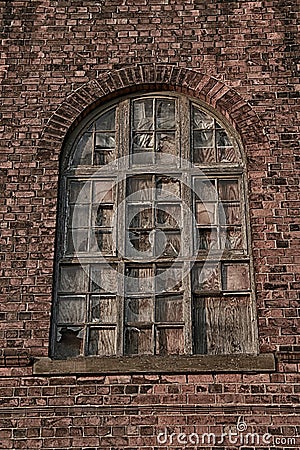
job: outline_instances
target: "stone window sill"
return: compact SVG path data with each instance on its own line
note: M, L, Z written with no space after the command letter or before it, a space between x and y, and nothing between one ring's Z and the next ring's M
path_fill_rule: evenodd
M227 372L251 372L251 373L275 371L275 358L273 354L269 353L268 354L250 355L231 355L177 356L155 357L147 356L135 357L80 357L64 360L53 360L49 358L40 358L34 361L33 372L36 375L83 374L135 374L140 373L155 374L162 373L167 374L190 373Z

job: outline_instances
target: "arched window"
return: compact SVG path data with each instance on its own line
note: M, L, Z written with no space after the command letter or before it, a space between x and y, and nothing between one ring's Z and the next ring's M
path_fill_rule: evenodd
M127 97L98 109L79 126L66 144L61 164L60 194L56 265L55 299L53 313L52 356L59 359L78 356L186 355L257 354L256 318L247 223L247 205L245 168L238 136L225 120L208 107L185 96L161 92Z

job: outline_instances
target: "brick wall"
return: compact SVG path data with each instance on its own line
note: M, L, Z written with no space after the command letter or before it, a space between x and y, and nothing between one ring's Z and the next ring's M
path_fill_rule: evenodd
M0 448L119 449L166 449L171 445L157 442L156 435L168 426L168 433L177 433L173 438L174 448L183 448L177 439L180 432L188 434L210 432L220 435L223 430L235 425L240 416L248 425L248 429L261 435L268 432L282 439L264 448L299 448L299 440L294 444L286 439L299 435L299 257L299 74L298 43L299 3L288 0L250 2L246 1L206 2L199 0L82 1L46 0L0 2L1 30L0 75L1 79L1 169L0 212L1 226L0 249L0 366ZM59 155L68 132L95 106L113 97L140 89L155 90L167 89L183 92L205 101L227 117L240 134L247 155L252 238L256 282L260 348L262 352L276 352L277 372L266 374L221 374L133 376L33 376L31 359L48 355L55 236ZM215 448L237 448L238 444L218 443ZM189 441L189 448L198 447Z

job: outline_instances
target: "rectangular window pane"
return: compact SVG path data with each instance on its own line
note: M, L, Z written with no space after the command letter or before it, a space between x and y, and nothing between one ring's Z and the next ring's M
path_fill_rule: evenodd
M181 204L174 204L158 203L156 206L156 225L160 228L181 228Z
M156 136L156 150L159 154L160 153L170 154L175 156L177 153L177 148L175 142L175 133L157 133Z
M139 177L132 177L127 179L127 200L132 202L137 201L142 202L151 200L153 195L153 184L151 175L138 178Z
M92 212L92 226L107 227L111 227L112 225L113 213L113 207L108 205L99 205L95 204L97 205L93 205Z
M227 201L238 201L240 198L239 185L238 180L220 180L219 183L219 194L220 200Z
M118 311L117 298L115 297L91 296L91 321L106 324L117 323L117 313Z
M73 156L72 165L76 167L76 166L81 165L91 165L92 161L93 138L93 133L84 133L77 144L75 152Z
M184 354L184 338L183 327L173 328L169 328L159 327L157 331L156 338L156 346L157 354L164 356L174 354Z
M194 148L193 153L193 160L195 164L211 164L215 162L216 162L216 153L214 148Z
M89 332L88 343L88 355L108 356L112 356L116 354L116 332L115 328L90 328Z
M182 278L183 274L182 271L182 267L177 265L173 265L171 266L159 267L156 271L155 282L156 284L155 291L157 294L165 292L178 292L182 290Z
M152 328L140 327L128 327L125 331L125 353L128 355L148 355L153 354L153 335Z
M113 190L114 181L112 180L103 180L101 181L95 181L93 184L93 204L98 203L96 204L105 203L110 203L114 201L114 188Z
M204 226L216 224L216 213L215 215L216 204L214 203L206 203L196 202L196 221L198 225L206 225Z
M213 129L214 125L214 119L210 117L206 114L197 108L193 107L192 112L193 110L193 125L194 129L200 129L202 130Z
M175 101L171 99L162 99L164 100L157 99L156 102L156 127L160 129L174 129L175 127Z
M136 267L129 267L126 272L126 276L125 281L127 292L134 292L138 293L138 292L142 293L153 292L153 271L152 267L142 267L144 268Z
M249 265L244 263L227 263L223 265L222 275L223 281L223 289L230 291L241 291L250 289L250 284Z
M96 141L95 143L96 147L103 149L111 149L115 147L115 133L97 133L96 136Z
M88 248L88 229L72 229L67 231L67 247L66 249L69 254L80 252L87 252Z
M95 229L93 229L91 235L91 240L90 251L93 252L97 252L109 255L113 255L113 247L112 236L111 232L105 232L101 230Z
M117 267L113 265L110 268L108 263L107 266L103 265L93 265L91 268L91 278L90 276L91 290L93 292L108 292L113 293L117 291Z
M237 162L237 157L235 149L232 147L219 147L218 150L218 161L222 163L231 162Z
M94 156L94 165L100 166L105 165L111 163L114 159L114 150L110 150L104 149L103 150L99 149L95 149Z
M89 205L85 205L79 204L77 205L73 205L69 206L68 227L76 228L80 228L87 227L89 226L89 212L90 208Z
M193 274L192 278L193 278L192 282L193 290L196 291L220 291L220 276L219 269L218 265L200 264L195 264L192 274Z
M213 137L213 131L195 131L194 134L194 148L210 148L214 146Z
M217 129L219 130L216 130L216 142L218 147L225 147L232 146L230 139L227 134L225 130L221 129Z
M205 250L218 249L219 245L218 244L218 239L217 230L215 229L198 229L198 249L201 250Z
M137 228L148 229L153 227L153 213L152 204L134 205L129 204L127 211L127 226L130 228Z
M136 230L134 231L129 231L126 249L127 256L130 256L138 258L143 258L148 255L150 257L153 253L153 248L151 236L151 232L145 231L140 231Z
M85 320L85 310L86 306L85 297L65 296L60 296L58 299L57 323L74 324L83 323Z
M156 303L155 314L155 322L183 322L183 301L181 296L167 296L165 297L157 297L155 303Z
M90 182L88 181L75 181L71 180L68 184L68 191L69 203L89 203L90 201Z
M159 200L166 201L170 200L174 201L178 200L177 201L181 199L181 188L180 181L170 177L161 177L157 179L156 186L156 191L157 199Z
M163 232L159 230L155 232L155 255L159 257L159 256L164 257L173 257L179 255L181 250L181 232L173 232L169 231Z
M241 216L240 205L238 204L223 204L223 212L221 208L220 213L220 222L224 224L224 219L223 217L225 213L225 223L229 225L237 225L241 224Z
M81 265L69 265L60 267L59 288L59 292L81 293L85 293L87 289L88 279L88 275Z
M139 130L153 130L153 99L145 99L143 100L137 100L133 102L133 125L134 129Z
M222 229L221 232L221 236L222 248L225 248L231 250L236 250L243 249L244 247L244 240L242 232L241 227L227 227L227 229Z
M127 298L125 304L125 317L126 323L133 322L153 322L154 310L154 302L152 298Z
M218 196L217 192L215 188L215 180L204 180L199 178L195 178L197 179L194 179L194 192L199 199L203 202L212 201L217 201L217 196Z

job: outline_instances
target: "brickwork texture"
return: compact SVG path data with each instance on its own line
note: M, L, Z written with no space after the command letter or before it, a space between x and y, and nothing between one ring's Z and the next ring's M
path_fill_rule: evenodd
M0 78L1 82L0 153L0 443L1 449L123 449L164 450L168 448L273 449L300 448L299 383L300 351L299 294L300 290L299 149L300 116L299 101L299 41L300 3L292 0L238 1L184 0L69 0L13 0L0 2ZM225 116L240 135L246 153L253 255L255 274L260 352L274 352L277 370L270 373L226 373L167 375L93 374L89 375L34 376L32 366L33 358L48 357L52 297L58 182L60 154L69 132L94 108L112 97L141 91L168 90L181 92L202 100ZM247 425L247 431L259 434L260 442L200 442L204 432L219 435L235 426L239 420ZM266 432L271 436L264 444L261 438Z

